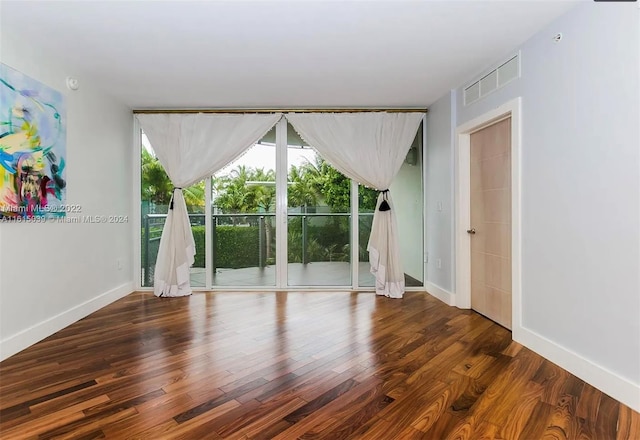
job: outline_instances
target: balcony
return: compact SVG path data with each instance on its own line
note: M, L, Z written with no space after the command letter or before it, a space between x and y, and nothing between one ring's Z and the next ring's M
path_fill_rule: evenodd
M191 271L191 283L194 288L225 287L274 287L276 277L275 238L277 231L275 225L275 213L246 214L212 214L212 269L212 286L206 286L205 249L205 214L190 214L189 218L196 243L196 259ZM351 215L347 213L288 213L288 286L351 286L350 223ZM153 274L161 235L167 214L145 214L142 220L142 245L141 278L143 287L153 287ZM375 278L370 274L366 244L374 213L360 213L359 218L360 239L358 269L358 285L362 287L373 287ZM420 282L406 276L407 286L422 286Z

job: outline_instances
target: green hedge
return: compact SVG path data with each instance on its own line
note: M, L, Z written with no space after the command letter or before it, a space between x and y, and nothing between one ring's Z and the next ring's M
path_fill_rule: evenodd
M229 268L235 268L254 267L259 265L259 228L255 226L223 226L219 225L216 229L216 248L215 263L216 267Z
M250 226L222 226L218 225L216 229L216 249L215 262L217 267L232 268L253 267L259 265L258 245L259 247L258 227ZM192 226L193 235L196 246L196 253L193 267L205 268L205 226ZM152 240L149 244L149 262L151 266L155 265L159 244L159 239L154 239L154 233L150 234ZM142 239L142 248L143 256L146 251L147 242L143 230Z
M247 267L256 267L259 263L259 257L258 248L259 244L258 227L250 226L227 226L219 225L216 229L216 252L214 256L216 267L231 268L235 269ZM192 229L196 247L196 252L195 261L193 267L205 268L205 226L193 226Z
M201 268L205 268L205 226L192 226L192 231L196 246L196 252L195 259L193 267Z
M147 240L144 229L142 229L141 238L141 263L144 269L146 263L149 266L148 283L143 279L143 286L148 287L153 286L153 272L156 261L162 229L160 228L150 230L150 240ZM149 248L147 255L147 244ZM146 260L148 257L148 263Z

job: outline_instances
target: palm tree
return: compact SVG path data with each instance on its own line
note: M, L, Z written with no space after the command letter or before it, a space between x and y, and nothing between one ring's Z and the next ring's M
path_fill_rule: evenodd
M247 212L249 205L250 196L246 190L245 186L232 181L231 183L224 188L224 192L217 197L215 201L216 205L226 213L238 213Z
M271 169L265 172L263 168L259 168L251 171L249 174L250 180L256 182L255 184L251 186L251 189L257 210L261 210L265 212L270 212L275 203L275 184L259 184L258 182L275 182L275 171Z
M142 200L152 202L158 205L169 205L174 187L165 170L157 158L143 146L141 149L141 178ZM201 211L204 206L204 199L205 185L203 181L183 190L183 192L187 206L192 211Z
M237 212L254 213L260 210L267 212L271 211L273 205L275 200L275 185L269 184L260 184L259 182L275 182L275 172L271 170L264 171L263 168L255 169L242 165L232 170L228 176L215 179L214 186L219 195L215 198L215 204L221 209L226 212ZM257 182L248 186L246 182Z
M234 169L229 172L229 177L235 180L242 182L243 184L250 179L251 168L248 168L244 165L239 165Z
M264 168L255 168L250 174L251 180L265 182L275 182L275 170L269 169L265 173Z
M318 186L318 175L314 166L309 163L299 167L291 166L288 177L290 184L288 188L288 205L291 207L303 207L305 213L307 207L317 205L321 196Z
M170 180L161 164L156 157L151 154L146 148L142 147L142 153L141 158L142 164L141 168L142 186L142 199L148 201L161 205L168 205L173 187Z
M201 181L187 188L183 189L183 195L187 206L191 212L197 211L198 212L203 212L204 205L205 201L205 181Z
M256 211L268 213L272 212L275 204L275 185L269 184L256 184L250 187L253 193L253 199L256 205ZM265 172L263 168L259 168L250 174L251 180L257 182L275 182L275 173L272 169ZM272 216L265 216L265 237L267 245L266 248L266 259L271 258L272 253L272 249L270 245L273 235Z

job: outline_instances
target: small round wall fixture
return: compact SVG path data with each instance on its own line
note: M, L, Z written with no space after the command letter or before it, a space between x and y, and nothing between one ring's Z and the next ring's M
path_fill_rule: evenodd
M561 33L557 33L555 36L554 34L553 41L556 43L560 42L562 40L563 36L563 34Z
M69 89L74 91L79 89L79 83L78 79L71 77L67 77L66 80L66 84L68 88Z

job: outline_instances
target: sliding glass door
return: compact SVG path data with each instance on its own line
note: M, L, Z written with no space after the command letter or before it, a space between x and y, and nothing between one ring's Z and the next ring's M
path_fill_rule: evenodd
M287 149L288 177L287 194L287 238L288 254L287 264L288 286L352 286L352 271L350 254L351 222L350 180L336 170L297 136L289 123L287 133L293 133L295 137L288 136Z
M142 287L153 287L155 266L160 241L168 211L173 187L164 169L156 157L152 147L142 132L141 159L141 268L140 274ZM183 190L192 231L196 244L196 252L195 261L190 270L190 281L193 288L207 288L205 272L205 237L206 233L205 222L205 182L203 181Z
M400 255L405 275L405 286L410 287L419 287L424 285L424 249L423 190L423 159L422 155L423 149L423 127L421 126L402 166L391 184L390 188L394 203L398 225Z
M230 287L262 286L271 287L276 286L276 226L275 221L276 179L276 145L271 141L275 132L275 127L266 136L253 146L244 154L211 178L212 227L211 261L212 285Z
M283 119L258 142L222 170L210 178L184 190L196 246L196 261L191 270L191 284L194 289L249 288L311 288L315 287L372 288L375 280L369 271L367 245L378 192L356 184L335 169L302 140L290 124ZM424 280L422 258L423 250L422 131L421 127L403 165L391 188L399 225L401 254L407 287L421 286ZM152 287L155 262L172 186L148 143L142 137L141 158L141 287Z

